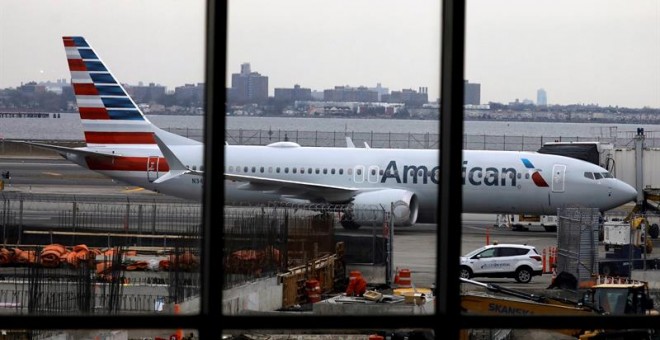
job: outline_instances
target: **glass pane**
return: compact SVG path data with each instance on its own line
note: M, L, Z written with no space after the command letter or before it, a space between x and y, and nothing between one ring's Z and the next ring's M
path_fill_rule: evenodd
M528 247L535 252L492 259L466 256L460 259L462 283L461 302L465 313L508 315L647 315L653 308L653 298L648 289L656 285L648 270L656 268L657 256L649 254L652 244L646 236L657 229L657 214L633 214L635 206L650 198L656 171L643 165L635 153L656 157L642 150L644 143L653 143L654 118L643 118L648 113L657 113L660 107L660 64L649 55L660 51L659 11L656 2L640 2L632 6L622 1L604 3L557 1L540 3L501 0L467 2L466 27L463 187L463 220L462 253L468 255L477 248Z
M409 2L384 1L355 2L339 1L240 1L229 4L226 131L225 162L237 166L283 167L285 172L253 175L231 174L225 184L224 312L234 316L248 311L305 310L319 315L380 314L379 308L398 314L434 314L436 255L439 118L440 2L419 1ZM322 173L295 169L324 169Z
M0 3L0 31L6 33L0 41L0 109L1 229L3 243L0 252L0 314L59 316L143 314L148 315L199 314L202 174L203 135L206 3L198 0L183 3L152 1L127 4L115 1L92 4L77 1L57 4L8 1ZM25 17L35 21L27 27Z

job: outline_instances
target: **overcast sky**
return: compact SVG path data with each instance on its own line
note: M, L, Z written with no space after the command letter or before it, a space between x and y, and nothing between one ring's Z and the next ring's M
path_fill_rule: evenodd
M633 107L660 107L660 1L654 0L537 0L469 0L467 10L466 45L466 79L481 84L481 101L507 103L516 99L536 101L536 90L544 87L550 104L593 104ZM295 84L318 91L340 85L375 87L378 82L391 90L428 88L430 100L436 98L439 88L440 2L428 0L236 0L230 2L227 65L229 74L239 72L241 63L250 62L252 70L269 77L270 93L277 87L291 87ZM61 35L84 35L122 83L154 82L172 89L176 86L203 81L205 0L136 0L92 2L87 0L48 1L2 0L0 4L0 88L14 87L31 80L42 81L69 77L61 40Z

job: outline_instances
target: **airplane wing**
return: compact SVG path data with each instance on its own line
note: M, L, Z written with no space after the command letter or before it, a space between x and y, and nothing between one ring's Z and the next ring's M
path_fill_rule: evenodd
M355 195L365 190L361 188L356 188L336 186L313 183L285 180L267 178L245 175L229 174L225 174L225 179L238 182L244 182L238 188L242 190L251 190L305 199L315 202L323 202L338 203L349 202Z

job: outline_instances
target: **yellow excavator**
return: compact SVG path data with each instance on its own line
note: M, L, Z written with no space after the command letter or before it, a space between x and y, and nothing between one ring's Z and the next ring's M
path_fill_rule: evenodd
M648 284L642 281L632 280L625 278L601 277L594 280L592 286L584 291L581 299L577 301L561 298L538 295L504 287L496 284L490 284L461 278L462 282L483 288L485 289L466 291L461 294L461 308L464 313L487 315L558 315L562 316L615 315L660 315L654 308L654 303L648 292ZM551 329L555 331L581 339L608 339L608 330L580 329ZM633 336L640 339L651 338L658 333L654 330L635 330L625 330L627 336ZM612 338L620 337L624 330L616 330L616 336L612 332Z

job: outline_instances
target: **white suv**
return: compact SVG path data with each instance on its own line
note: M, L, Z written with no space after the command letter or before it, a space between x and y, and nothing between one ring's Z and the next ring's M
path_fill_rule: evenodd
M542 258L533 246L514 244L500 244L496 245L488 245L475 250L465 255L460 257L460 277L468 279L474 277L510 277L521 283L526 283L530 282L533 276L539 276L543 274Z

